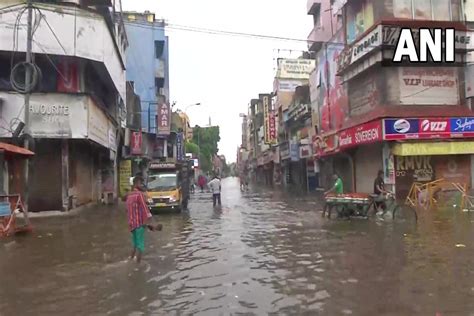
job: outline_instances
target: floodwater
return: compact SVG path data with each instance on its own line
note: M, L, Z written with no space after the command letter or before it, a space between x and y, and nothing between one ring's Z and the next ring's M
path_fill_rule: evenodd
M32 235L1 241L0 246L0 315L268 315L474 315L474 215L460 211L428 212L421 216L418 223L371 220L328 220L321 217L321 206L315 198L289 196L272 190L240 192L237 179L226 179L223 183L223 210L213 210L209 194L195 193L189 211L178 214L164 214L156 218L165 225L163 232L148 232L146 254L142 265L126 261L131 246L123 207L99 207L88 210L75 217L35 219L36 230Z

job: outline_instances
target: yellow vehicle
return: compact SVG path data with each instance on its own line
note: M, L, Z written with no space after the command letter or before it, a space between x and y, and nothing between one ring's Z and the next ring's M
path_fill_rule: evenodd
M179 211L187 208L189 196L189 181L188 164L187 162L179 164L152 162L149 166L147 181L146 187L147 185L148 204L153 214L162 209L169 209Z

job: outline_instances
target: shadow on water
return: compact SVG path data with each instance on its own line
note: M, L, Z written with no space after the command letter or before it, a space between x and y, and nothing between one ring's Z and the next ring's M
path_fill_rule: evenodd
M447 209L421 213L418 223L355 219L350 221L328 220L320 217L321 201L317 196L293 196L277 190L255 188L241 193L237 179L225 179L223 183L222 208L213 208L210 194L197 192L192 196L189 212L161 214L155 218L164 224L163 232L147 232L145 257L142 265L126 261L130 248L130 239L123 207L97 207L70 218L35 219L35 231L32 235L1 241L0 246L0 313L7 315L40 315L44 314L89 315L169 315L182 314L213 315L242 313L253 315L275 314L342 315L436 315L468 315L474 311L474 253L473 234L474 214Z

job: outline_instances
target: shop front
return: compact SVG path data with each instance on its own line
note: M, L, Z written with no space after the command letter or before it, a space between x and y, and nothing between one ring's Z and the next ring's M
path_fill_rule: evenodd
M461 118L420 119L388 119L384 121L385 135L385 140L398 141L397 143L392 142L390 147L394 162L395 184L396 195L398 199L405 199L411 187L414 182L425 183L441 179L451 182L462 183L472 188L473 173L472 169L474 149L474 118Z
M263 156L263 166L264 180L264 184L269 186L273 186L274 170L273 153L270 149L270 151L266 151Z
M290 178L290 151L289 142L285 142L280 144L279 149L280 155L281 177L281 182L285 188L288 186Z
M313 138L313 146L316 158L319 162L320 176L320 182L323 187L330 187L332 184L332 176L335 172L342 178L346 192L372 192L373 188L373 181L377 174L378 170L382 169L383 165L382 150L383 132L381 120L377 120L346 129L334 134L326 136L317 136Z
M312 151L312 147L310 143L309 139L302 139L299 150L299 154L301 161L301 168L305 175L305 180L306 186L305 190L309 192L315 191L318 184L318 180L316 176L313 156Z
M454 142L427 142L423 143L415 142L396 144L391 148L395 158L395 173L396 195L398 199L405 199L409 192L414 182L425 183L442 179L448 182L459 183L472 187L472 168L474 149L474 142L452 141Z
M262 153L257 159L256 170L256 183L259 184L264 184L265 180L264 165L264 158Z

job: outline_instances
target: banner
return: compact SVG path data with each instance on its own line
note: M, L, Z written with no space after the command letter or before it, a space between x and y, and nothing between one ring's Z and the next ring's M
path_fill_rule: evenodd
M308 80L312 71L313 71L316 65L316 61L312 59L281 59L279 62L278 69L277 78L288 79L303 79Z
M432 118L410 119L388 119L384 120L384 139L387 140L424 139L442 139L474 137L474 117L461 117L451 118Z
M183 134L184 133L180 132L178 133L177 134L176 142L177 152L177 161L183 161L184 159L184 153L183 138Z
M378 142L383 140L382 125L380 121L371 122L345 130L339 133L339 148L342 149L370 143Z
M168 103L164 101L163 101L158 104L158 106L157 113L158 111L157 120L157 135L162 136L166 136L170 135L171 129L171 111L170 107Z
M143 145L142 133L140 132L132 132L130 143L130 151L132 155L141 155L142 153L142 143Z
M263 98L264 121L264 136L265 144L267 144L271 145L276 144L277 137L276 132L276 123L274 111L272 109L272 100L270 95L265 95Z
M401 67L399 71L400 103L411 105L423 105L427 104L434 105L457 105L459 102L459 90L458 69L454 67Z

